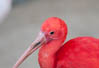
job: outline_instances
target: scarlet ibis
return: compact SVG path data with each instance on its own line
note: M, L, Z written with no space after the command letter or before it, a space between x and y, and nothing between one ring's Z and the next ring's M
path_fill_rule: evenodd
M41 28L41 30L38 37L37 38L30 46L21 57L16 63L13 68L17 68L25 59L37 49L40 47L41 47L39 51L38 57L39 55L38 61L39 59L40 68L99 68L99 39L92 37L78 37L68 41L69 42L64 43L65 39L67 35L67 26L63 20L57 17L50 17L52 18L48 18L43 24Z

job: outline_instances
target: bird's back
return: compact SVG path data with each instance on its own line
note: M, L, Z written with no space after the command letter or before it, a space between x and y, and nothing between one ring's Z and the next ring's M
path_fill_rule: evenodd
M57 56L56 62L57 60L56 65L57 67L55 68L99 68L99 39L94 38L90 37L80 37L73 39L64 44L64 46L60 48L61 49L57 52L56 56L57 54L56 58Z

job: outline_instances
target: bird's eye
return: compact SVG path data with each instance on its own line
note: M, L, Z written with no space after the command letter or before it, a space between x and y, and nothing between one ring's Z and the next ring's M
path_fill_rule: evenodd
M53 32L52 30L50 33L51 35L55 33Z

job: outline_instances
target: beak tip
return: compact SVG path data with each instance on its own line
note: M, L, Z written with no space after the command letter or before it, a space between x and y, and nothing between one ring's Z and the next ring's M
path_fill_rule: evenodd
M21 63L30 55L38 48L45 42L46 42L46 38L43 32L40 32L38 37L37 38L32 44L25 52L19 59L13 67L14 68L18 68Z

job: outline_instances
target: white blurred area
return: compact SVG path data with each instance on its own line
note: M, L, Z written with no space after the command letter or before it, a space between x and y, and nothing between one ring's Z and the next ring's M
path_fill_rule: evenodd
M11 10L13 6L24 2L26 0L0 0L0 24L2 24L6 18L7 18L10 13Z
M67 23L68 27L68 32L67 40L80 36L90 36L94 37L99 38L99 0L14 0L14 2L12 6L12 10L10 7L11 7L11 3L10 0L0 0L1 1L0 3L1 3L0 5L4 4L2 3L1 2L3 2L5 3L6 7L4 6L6 8L2 8L3 10L3 12L1 12L1 7L0 8L0 14L3 14L1 15L0 16L0 22L2 17L2 19L4 19L0 25L0 68L12 68L12 67L15 63L17 60L21 55L27 48L32 42L36 37L39 31L40 31L40 27L44 20L45 20L49 17L55 16L58 17L62 18ZM38 51L37 51L25 61L19 68L40 68L38 62ZM4 2L6 1L8 1L9 2ZM8 17L5 18L5 16L6 16ZM10 13L9 11L10 9ZM7 6L8 5L10 6ZM4 11L5 10L7 11ZM4 16L3 15L4 13Z
M3 21L8 15L11 9L12 4L12 0L0 0L0 25Z

